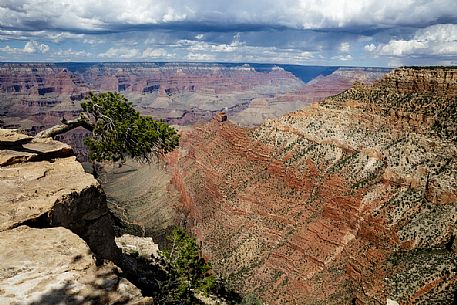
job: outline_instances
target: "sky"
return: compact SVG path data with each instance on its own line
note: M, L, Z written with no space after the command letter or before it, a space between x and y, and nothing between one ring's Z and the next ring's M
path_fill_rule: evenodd
M277 63L282 64L393 67L405 65L457 65L457 0L248 0L71 0L53 1L31 0L0 0L0 61L67 62L107 61L114 62L124 61L147 62L164 61Z

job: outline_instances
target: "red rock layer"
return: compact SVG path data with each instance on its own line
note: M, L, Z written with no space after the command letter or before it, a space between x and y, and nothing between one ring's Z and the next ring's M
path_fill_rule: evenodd
M246 91L261 85L269 86L293 85L297 86L302 83L292 74L282 69L276 69L269 72L258 72L249 67L226 67L214 65L196 64L168 64L162 67L151 64L120 64L111 64L95 65L72 72L65 68L49 64L4 64L0 66L0 92L17 93L32 95L43 95L51 93L73 95L77 98L79 94L90 91L111 91L144 93L159 92L163 95L169 95L180 92L209 92L217 94L238 91Z
M181 194L183 204L178 208L187 214L188 225L202 241L203 251L211 260L215 270L241 291L254 293L269 304L386 304L388 299L404 304L451 304L457 279L454 237L457 218L457 146L448 131L455 129L455 121L444 126L439 119L418 129L410 116L397 116L395 121L383 108L406 111L411 103L420 104L425 116L431 108L439 116L440 111L456 105L456 98L431 97L427 92L419 91L412 95L390 86L392 74L385 80L390 98L378 99L378 107L372 107L379 90L375 87L359 86L341 95L327 100L320 106L311 107L268 122L256 129L249 130L216 120L183 133L181 149L170 157L174 177L173 182ZM431 107L437 103L446 107ZM426 68L419 73L427 74Z
M340 68L331 74L326 76L319 76L300 88L291 92L281 95L274 99L275 101L284 102L298 100L304 100L310 103L322 101L325 98L339 93L352 87L355 82L358 82L366 84L370 84L382 77L388 70L382 69L358 68Z
M203 250L213 260L215 269L246 291L253 291L271 304L297 304L333 301L350 303L355 281L364 281L367 271L361 269L358 263L351 262L351 252L362 246L369 247L369 242L364 240L356 242L352 240L361 235L379 241L374 231L383 229L383 219L373 219L364 213L359 192L351 193L351 187L337 174L323 177L317 165L310 160L303 161L306 168L300 171L285 166L283 162L275 160L274 154L268 146L253 142L245 131L230 124L214 122L184 137L183 148L190 147L186 157L182 156L174 176L174 183L181 192L185 211L193 229L203 242ZM386 233L386 246L371 250L370 260L386 257L390 237ZM371 273L378 273L383 278L382 268ZM346 245L352 241L352 247Z

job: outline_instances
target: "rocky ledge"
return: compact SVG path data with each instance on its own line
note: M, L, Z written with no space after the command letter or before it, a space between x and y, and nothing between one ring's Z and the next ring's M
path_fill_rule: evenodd
M2 192L0 199L0 276L0 304L144 304L151 303L150 299L144 298L135 286L120 276L121 270L112 262L120 262L121 253L115 242L114 232L104 193L96 179L85 171L72 154L71 147L51 139L37 139L23 135L11 130L0 130L0 188Z

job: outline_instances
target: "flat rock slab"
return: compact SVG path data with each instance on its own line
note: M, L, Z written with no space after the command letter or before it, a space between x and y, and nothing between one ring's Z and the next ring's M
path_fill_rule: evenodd
M117 267L111 263L97 266L94 257L85 242L66 228L57 228L37 229L21 226L12 230L0 232L0 285L0 304L140 304L152 304L152 299L142 297L141 293L133 284L117 275L119 271Z
M73 154L72 148L67 144L48 138L33 138L22 134L14 133L14 131L0 129L0 167L8 166L17 163L22 163L43 160L51 160L51 159L67 157Z
M75 157L69 157L48 161L20 163L5 167L0 167L0 189L2 193L0 197L0 231L11 228L51 211L57 202L72 193L80 193L85 189L92 187L98 187L98 183L92 175L85 173L80 163L77 162Z
M23 134L19 133L18 130L14 129L0 129L0 148L28 142L28 141L32 141L33 137Z
M36 153L21 151L12 150L6 149L2 149L4 150L0 150L0 167L3 167L17 163L20 163L27 162L31 159L37 156L37 154Z
M131 254L135 253L140 256L149 258L154 257L158 257L159 248L157 244L153 242L152 238L148 237L140 237L128 234L124 234L121 236L116 238L116 243L118 247L122 249L126 253Z
M50 138L35 138L27 143L22 145L25 150L35 152L39 154L57 154L67 155L72 153L71 147L67 144L54 140Z

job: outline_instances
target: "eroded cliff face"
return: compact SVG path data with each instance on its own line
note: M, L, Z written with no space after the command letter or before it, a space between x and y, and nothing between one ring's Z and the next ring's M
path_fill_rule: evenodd
M80 102L91 92L102 92L107 91L120 92L128 98L140 112L171 123L184 125L199 121L208 121L218 111L224 110L234 113L246 109L253 98L264 96L281 94L300 87L304 83L291 73L279 68L261 73L249 66L229 66L216 64L166 63L162 64L148 63L108 63L52 64L2 63L0 67L0 127L22 129L33 135L44 129L60 123L63 118L68 119L77 117L81 111ZM87 161L87 152L83 144L83 139L87 134L87 130L76 129L71 132L59 136L58 140L70 144L78 155L79 161Z
M0 249L0 304L145 304L153 302L141 296L141 291L127 280L119 276L121 270L111 262L122 263L120 249L115 245L114 232L104 193L92 175L85 173L81 165L72 154L71 148L67 145L51 139L35 139L12 130L0 129ZM104 258L111 261L103 263Z
M404 93L426 92L437 93L437 94L451 97L457 95L457 89L456 85L457 79L457 75L455 72L455 68L435 68L425 69L418 67L412 67L408 68L398 69L393 73L389 74L382 82L389 87L394 89L399 92Z
M320 75L309 82L298 88L282 94L273 94L269 97L262 97L251 100L247 108L236 113L229 113L231 121L245 127L259 126L268 119L274 119L290 112L298 110L315 102L321 101L325 98L339 93L350 88L355 82L371 83L379 79L388 72L388 69L364 68L349 68L341 67L329 75L324 76Z
M5 63L0 66L0 92L18 93L34 95L45 95L49 93L70 94L73 100L77 100L89 91L104 91L150 93L155 92L170 96L176 93L195 92L208 92L219 93L250 90L258 86L265 86L270 85L284 87L296 86L302 83L296 77L281 68L277 68L267 72L258 72L248 65L226 66L217 64L193 63L167 63L160 65L153 63L110 63L69 65L61 64L25 64Z
M451 304L454 300L457 282L455 237L457 216L457 150L456 139L457 125L456 69L398 69L371 86L360 85L320 103L266 123L258 128L250 130L239 128L230 123L214 121L183 133L180 150L169 156L173 171L173 183L182 196L180 210L187 214L188 226L201 238L204 253L211 259L215 270L244 292L253 292L270 304L385 304L389 302L403 304Z

